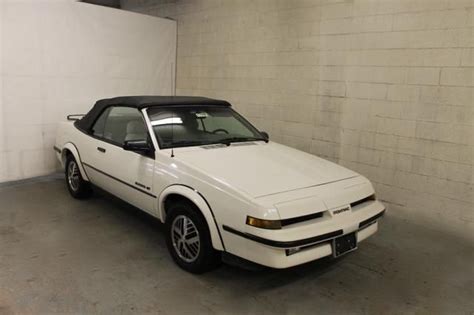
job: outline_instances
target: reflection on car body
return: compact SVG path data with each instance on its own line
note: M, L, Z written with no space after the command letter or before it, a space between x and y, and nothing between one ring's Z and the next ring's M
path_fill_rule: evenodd
M356 249L359 243L377 231L379 218L384 214L384 206L376 199L373 187L365 177L336 164L307 153L270 141L267 134L258 130L225 101L199 97L136 96L99 100L84 117L75 116L60 125L55 148L58 157L65 168L68 189L75 198L84 198L90 193L90 184L98 186L165 222L168 249L176 263L184 269L196 273L208 270L217 265L222 254L236 256L261 265L277 268L286 268L331 255L336 257Z

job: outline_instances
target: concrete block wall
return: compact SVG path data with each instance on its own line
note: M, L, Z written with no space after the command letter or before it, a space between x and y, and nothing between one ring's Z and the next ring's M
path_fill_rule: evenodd
M86 113L97 99L127 94L174 94L174 73L176 53L176 22L95 5L64 0L0 0L0 182L10 181L48 174L58 170L59 165L53 149L58 122L66 120L66 115Z
M122 8L138 12L177 19L178 25L177 94L204 95L227 99L241 112L263 130L268 131L274 140L340 163L361 173L373 181L379 197L387 204L389 213L436 227L447 228L470 237L474 235L473 155L474 147L474 35L474 0L246 0L122 0Z

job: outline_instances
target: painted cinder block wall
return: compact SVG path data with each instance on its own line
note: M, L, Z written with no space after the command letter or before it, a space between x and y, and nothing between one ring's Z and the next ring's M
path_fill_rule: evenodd
M65 0L0 0L0 183L49 174L60 169L53 148L58 123L66 120L66 115L86 113L97 99L127 94L174 94L174 73L176 53L176 22L95 5Z
M436 227L448 228L471 238L474 234L473 168L473 138L474 0L363 0L341 1L291 0L201 0L178 1L122 0L122 8L156 16L175 18L178 26L177 93L208 96L228 99L260 128L269 132L273 140L330 159L358 171L374 182L379 198L385 202L391 215L396 215Z

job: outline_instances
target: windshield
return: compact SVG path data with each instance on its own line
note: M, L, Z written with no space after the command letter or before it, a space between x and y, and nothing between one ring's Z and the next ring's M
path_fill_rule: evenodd
M265 140L256 128L253 126L241 116L229 107L203 106L193 106L153 107L148 109L148 113L155 135L159 142L161 148L166 148L190 146L196 146L208 144L224 143L228 145L232 142L254 141L259 140Z

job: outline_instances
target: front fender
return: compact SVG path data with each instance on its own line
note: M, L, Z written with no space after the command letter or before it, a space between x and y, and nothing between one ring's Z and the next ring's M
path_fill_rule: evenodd
M225 250L218 226L211 208L207 202L201 194L197 191L187 186L177 184L169 186L164 190L162 192L159 197L159 215L162 222L165 222L166 218L166 214L164 204L166 197L172 194L177 194L187 198L194 203L197 208L199 209L206 220L208 225L213 246L217 250Z
M66 158L66 152L69 151L72 153L75 159L78 163L79 168L81 175L84 180L89 181L89 179L82 164L82 160L81 160L79 152L74 144L70 142L68 142L62 147L61 152L61 163L63 167L65 166Z

